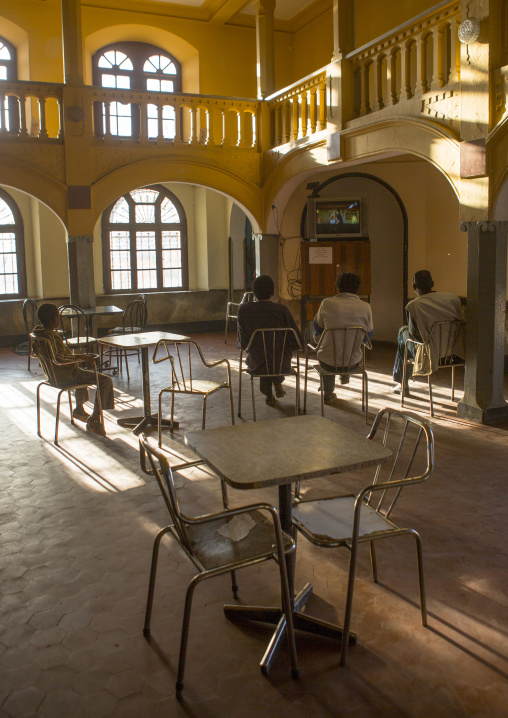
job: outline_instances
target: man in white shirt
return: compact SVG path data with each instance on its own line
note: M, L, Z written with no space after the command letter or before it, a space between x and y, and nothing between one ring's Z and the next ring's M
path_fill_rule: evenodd
M461 303L459 297L451 293L433 291L434 283L431 274L428 270L420 270L413 275L413 288L417 296L406 305L408 316L408 324L399 329L397 351L393 371L393 380L398 383L391 390L397 394L401 393L402 385L405 344L408 338L414 338L420 341L427 341L433 324L439 321L462 320ZM431 347L432 365L431 369L436 370L439 358ZM415 345L410 343L408 347L408 354L413 360L415 356ZM412 364L407 366L406 379L408 380L412 374ZM455 350L461 352L461 347L457 346ZM407 386L404 393L408 393Z
M353 273L344 273L337 281L338 294L323 300L314 319L314 338L317 342L325 329L334 329L355 326L360 326L364 328L366 336L370 339L373 333L372 311L370 305L359 298L358 294L361 283L360 277ZM336 371L341 368L334 366L335 358L332 335L327 334L318 352L318 359L322 368L329 371ZM337 398L334 393L335 375L323 375L322 377L325 403L331 403ZM358 348L352 358L351 368L356 367L362 358L361 348ZM349 381L349 374L342 374L341 383L346 385Z

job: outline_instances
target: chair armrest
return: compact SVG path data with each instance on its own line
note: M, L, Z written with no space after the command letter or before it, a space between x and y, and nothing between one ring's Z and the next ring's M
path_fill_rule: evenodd
M169 352L165 339L161 339L155 347L153 356L152 361L155 364L157 364L172 358ZM164 346L166 350L166 356L162 356L161 358L157 358L157 354L160 346Z
M227 364L229 368L230 367L230 363L228 359L223 359L211 362L208 362L202 357L203 364L208 368L212 368L222 364Z
M96 366L97 362L99 358L98 355L83 354L83 355L76 354L68 359L60 360L55 357L54 360L55 365L62 366L67 366L75 364L88 363Z

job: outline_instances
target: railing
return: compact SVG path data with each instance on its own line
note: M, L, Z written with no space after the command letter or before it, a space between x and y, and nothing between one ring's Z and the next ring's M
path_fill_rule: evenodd
M456 83L460 80L460 52L457 30L460 19L460 2L442 2L431 10L347 55L353 74L353 117L357 118L382 109L430 91L438 90Z
M273 133L272 146L278 146L302 138L306 138L319 131L326 129L327 119L326 92L327 76L326 67L272 95L266 99L270 113Z
M258 136L257 121L259 113L259 102L255 100L186 94L161 94L99 88L87 88L87 97L93 117L93 135L109 143L121 140L135 140L141 144L157 143L162 144L253 149L257 148Z
M20 81L1 81L0 86L0 139L7 137L23 139L56 140L62 139L63 129L63 105L62 101L63 85L48 83L36 83Z

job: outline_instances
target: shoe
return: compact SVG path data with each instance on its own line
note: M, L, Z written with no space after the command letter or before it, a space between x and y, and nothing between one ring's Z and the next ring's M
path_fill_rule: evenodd
M340 377L340 381L341 385L345 385L350 383L350 375L348 374L344 375L341 375Z
M402 385L399 383L390 389L393 394L400 395L402 394ZM405 396L409 396L410 395L409 388L410 387L406 387L404 392Z
M94 419L89 418L87 422L87 430L94 433L99 436L106 437L106 432L104 426L102 422Z
M276 404L276 400L272 393L271 395L266 396L265 399L265 403L269 406L273 406Z
M85 422L89 419L90 415L85 411L83 407L79 407L81 408L75 408L73 411L73 418L81 421L85 421Z
M324 403L327 404L331 404L335 402L337 398L336 394L334 393L325 393L324 398Z
M286 394L285 389L281 386L283 385L274 385L275 394L277 398L281 398L285 396Z

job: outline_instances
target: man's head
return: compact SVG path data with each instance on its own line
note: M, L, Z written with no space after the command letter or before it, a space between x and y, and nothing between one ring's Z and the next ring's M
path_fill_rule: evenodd
M361 283L361 279L357 274L353 273L344 273L337 279L336 285L340 293L345 293L358 294L360 287Z
M419 270L414 274L413 279L413 287L415 291L419 294L423 294L430 293L434 285L431 273L427 270Z
M47 303L43 303L38 309L37 315L39 320L45 328L52 329L59 325L59 313L58 309L55 305Z
M270 276L266 275L261 275L253 280L251 288L257 300L269 300L273 296L275 289L273 280Z

